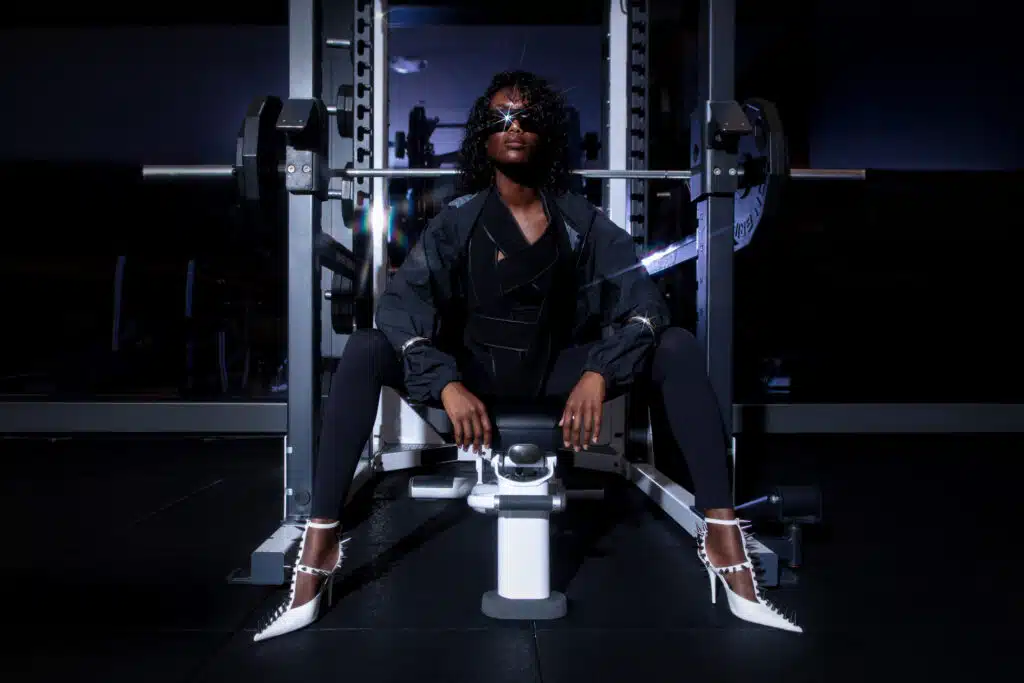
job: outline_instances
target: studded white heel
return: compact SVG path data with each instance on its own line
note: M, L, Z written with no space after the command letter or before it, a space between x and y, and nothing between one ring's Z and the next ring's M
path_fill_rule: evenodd
M745 561L739 564L720 567L715 567L708 557L706 550L707 526L703 527L698 534L698 552L699 558L706 568L709 577L712 603L716 603L716 590L719 579L726 592L729 608L733 615L748 622L798 633L804 632L791 618L779 612L777 608L764 598L757 582L753 564L749 555L747 527L742 520L719 520L705 517L705 523L738 527L742 537ZM749 570L757 600L752 601L742 597L733 591L726 580L727 574Z
M337 561L332 569L325 570L300 563L309 529L334 529L339 526L339 522L328 524L307 522L298 550L297 559L292 574L292 579L288 598L277 608L260 622L254 637L256 642L272 638L304 628L314 622L319 617L321 602L325 596L328 607L331 603L334 579L334 575L341 566L344 556L343 547L347 539L339 541ZM324 580L317 594L312 600L296 607L292 607L295 597L297 579L300 572L320 577Z

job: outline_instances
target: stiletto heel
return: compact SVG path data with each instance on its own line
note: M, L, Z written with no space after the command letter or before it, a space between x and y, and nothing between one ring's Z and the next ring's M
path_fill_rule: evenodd
M329 608L333 594L333 580L336 573L341 566L344 556L343 547L347 540L339 540L337 561L331 570L325 570L300 563L302 557L306 540L310 529L334 529L339 526L339 522L328 524L307 522L298 550L297 561L293 569L291 584L288 598L276 609L261 621L254 638L256 642L279 636L305 627L314 622L319 615L321 604L325 597ZM311 574L325 579L318 592L310 601L296 607L292 607L295 597L297 579L300 573Z
M729 607L733 615L748 622L799 633L804 631L791 618L779 612L777 608L764 598L759 587L747 544L748 538L746 531L749 527L743 527L744 520L719 520L705 517L705 523L739 527L743 546L745 561L739 564L721 567L716 567L711 563L706 551L707 527L702 527L698 534L698 557L707 569L711 585L711 601L715 604L718 579L725 590ZM757 600L752 601L744 598L734 592L726 580L726 575L741 571L749 571Z

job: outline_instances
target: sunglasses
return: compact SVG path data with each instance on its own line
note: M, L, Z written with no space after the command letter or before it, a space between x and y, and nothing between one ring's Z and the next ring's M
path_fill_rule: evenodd
M528 133L540 133L540 120L535 111L531 112L529 108L520 108L498 107L491 110L491 122L485 130L490 134L507 131L515 120L518 124L520 129Z

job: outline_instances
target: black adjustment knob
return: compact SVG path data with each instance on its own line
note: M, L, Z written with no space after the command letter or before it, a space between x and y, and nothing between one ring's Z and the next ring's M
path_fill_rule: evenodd
M513 464L519 466L536 465L540 463L544 460L544 451L538 446L534 444L515 444L509 448L506 454L506 458Z

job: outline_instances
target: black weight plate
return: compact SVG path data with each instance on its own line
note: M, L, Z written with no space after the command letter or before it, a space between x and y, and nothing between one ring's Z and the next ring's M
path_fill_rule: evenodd
M761 222L775 214L789 171L788 147L777 108L773 103L762 99L751 99L744 102L742 107L752 126L752 132L740 138L739 155L739 164L743 171L739 189L736 193L735 208L734 239L739 248L747 247Z
M425 109L423 106L415 106L410 111L408 122L408 136L411 143L413 139L422 138L422 134L426 132L427 120Z
M332 327L335 333L347 335L352 333L355 328L355 323L352 282L334 272L332 276L332 284L330 306L330 311Z
M373 246L371 233L368 228L369 218L367 210L357 209L354 212L351 250L357 262L354 282L337 274L333 274L330 306L332 326L337 334L350 334L356 329L370 329L373 325L373 313L372 270Z
M428 148L431 130L424 107L415 105L410 111L406 136L406 153L408 157L410 167L422 167Z
M282 99L272 96L261 96L251 102L244 118L239 136L241 140L240 148L241 164L236 170L241 196L247 201L259 203L270 201L280 193L282 184L279 167L284 157L284 137L276 128L277 119L282 109Z
M372 233L368 230L362 231L353 231L352 240L352 251L356 258L361 264L357 271L357 277L354 283L353 300L353 315L356 329L369 329L373 327L373 309L374 305L373 286L373 250Z
M236 190L241 198L245 198L245 174L244 170L245 160L245 123L244 120L242 126L236 139L236 145L234 165L235 174Z

